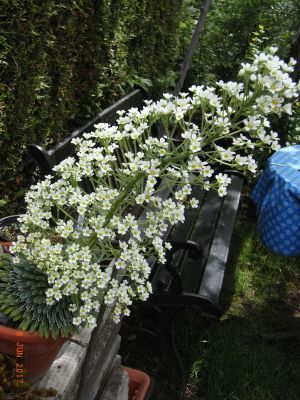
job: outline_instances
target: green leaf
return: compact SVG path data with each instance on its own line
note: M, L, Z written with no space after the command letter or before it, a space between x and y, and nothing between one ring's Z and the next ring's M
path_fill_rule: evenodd
M39 322L38 321L34 321L34 323L33 321L29 327L28 326L28 331L31 333L37 330L39 325Z
M50 332L53 339L55 339L59 336L60 332L58 328L56 327L52 327L54 328L51 328Z
M9 316L11 312L15 310L16 306L15 305L11 306L8 307L4 305L5 306L0 308L3 313L8 316Z
M26 331L30 325L32 321L29 320L29 319L25 319L20 323L19 328L20 329L24 331Z
M16 308L15 310L10 313L10 317L13 318L16 322L16 320L20 319L20 318L22 315L19 309L20 308ZM15 319L16 318L18 319Z

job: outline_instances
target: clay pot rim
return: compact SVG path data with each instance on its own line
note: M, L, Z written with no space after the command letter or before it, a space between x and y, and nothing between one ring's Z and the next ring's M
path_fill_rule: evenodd
M5 326L0 324L0 340L5 340L11 342L16 342L18 341L22 343L28 343L26 344L33 343L38 344L38 343L42 344L49 343L54 343L58 341L65 341L69 339L61 336L60 336L56 339L50 338L52 337L47 338L47 339L40 336L39 335L37 331L30 333L28 331L24 331L19 329L8 327ZM23 333L17 336L17 332Z
M10 241L0 241L0 245L3 246L10 247L12 244L12 242Z
M129 399L134 398L137 400L144 400L147 393L150 388L151 382L150 376L144 372L140 370L131 368L129 367L124 367L128 375L129 381L128 383L129 387L129 391L131 391L131 386L134 385L132 386L138 385L138 389L137 387L136 392L134 395L134 397L130 396Z

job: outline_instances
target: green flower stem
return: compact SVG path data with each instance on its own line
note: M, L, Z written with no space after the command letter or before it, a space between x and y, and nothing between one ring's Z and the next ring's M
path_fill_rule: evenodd
M122 163L126 161L125 153L123 147L124 144L121 142L119 142L119 148L121 152L121 157L122 155L121 159L118 154L118 160L120 165L122 165Z
M168 116L163 116L162 121L164 132L166 134L170 133L169 132L169 125ZM172 135L173 137L173 133L172 131Z
M108 224L111 219L115 214L115 213L123 202L127 197L139 181L139 180L143 178L145 174L143 172L136 175L133 180L131 180L125 188L124 190L118 197L112 206L106 217L103 227L107 227ZM97 236L96 232L90 238L88 245L90 248L94 246L96 242Z
M246 116L246 112L249 110L250 106L254 105L257 98L263 94L264 90L262 86L263 85L259 85L255 91L250 98L245 101L243 101L240 108L236 113L234 117L231 122L233 124L239 121L240 121L240 119L243 115L244 113Z
M162 168L162 172L166 170L169 166L179 161L186 159L188 156L189 158L189 152L186 152L182 153L172 157L169 157L164 163L165 165L163 169Z
M231 137L237 136L236 135L236 134L244 131L244 127L233 132L231 132L227 134L222 136L218 135L209 139L212 139L206 142L205 141L206 136L203 140L202 145L204 147L208 145L215 144L215 142L225 140L223 139L228 139ZM207 155L210 152L206 152Z
M60 206L56 203L55 204L55 205L57 208L58 209L71 219L75 222L77 222L77 220L73 217L66 211Z
M125 188L124 190L116 200L107 215L103 226L106 227L108 224L113 215L114 215L116 211L132 190L139 181L139 180L145 176L144 172L141 172L136 175L133 180L131 180Z
M211 160L213 161L217 164L220 164L225 165L229 167L232 167L232 163L230 163L215 157L211 157L210 161Z

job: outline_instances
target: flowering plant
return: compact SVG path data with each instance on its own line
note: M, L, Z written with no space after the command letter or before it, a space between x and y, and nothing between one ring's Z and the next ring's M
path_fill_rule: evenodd
M183 221L185 207L198 207L198 200L191 197L192 185L201 185L205 190L214 189L223 197L231 180L219 167L239 169L243 172L256 173L257 165L253 155L264 146L273 151L279 148L278 135L270 128L270 116L291 113L293 99L299 96L300 85L293 82L288 73L293 71L294 60L286 64L275 55L277 48L271 47L268 52L255 53L252 63L242 64L239 74L241 82L218 82L216 87L192 86L189 93L181 93L178 98L166 93L158 102L148 101L141 110L133 108L127 113L121 112L115 126L102 123L95 126L95 131L73 141L77 148L77 158L69 157L54 168L56 175L55 181L49 175L26 194L27 212L20 217L21 232L12 248L13 257L7 256L1 270L0 283L4 290L0 296L1 310L21 322L20 329L39 330L41 336L67 335L84 326L95 327L97 313L102 306L112 307L115 321L123 314L127 315L134 299L146 300L151 292L151 284L147 281L150 271L147 260L154 254L162 264L170 244L162 240L168 225ZM153 135L153 129L158 122L163 127L163 135ZM166 187L174 196L166 199L160 195ZM24 290L16 291L17 285L23 285ZM142 219L136 210L144 210ZM23 274L22 283L19 278Z

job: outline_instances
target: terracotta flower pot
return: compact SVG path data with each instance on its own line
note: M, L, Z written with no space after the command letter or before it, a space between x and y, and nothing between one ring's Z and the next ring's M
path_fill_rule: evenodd
M134 369L126 367L125 368L125 369L128 375L129 381L129 389L128 400L144 400L146 397L148 390L150 386L150 379L149 375L139 370Z
M62 346L67 339L60 337L56 340L50 339L45 339L39 336L37 332L32 333L25 332L12 328L7 327L0 325L0 352L5 354L16 360L16 370L18 365L23 365L17 369L19 369L19 375L24 375L24 379L34 382L44 375L47 370L48 370L55 359Z
M0 352L5 354L16 360L16 372L18 367L20 378L24 375L24 379L34 382L36 381L45 374L52 364L61 348L67 339L61 337L55 340L51 339L46 339L39 336L37 332L30 333L0 325ZM11 246L11 242L0 242L0 245L4 252L9 252L9 247Z
M2 249L2 250L4 253L8 253L9 252L9 248L12 244L12 242L6 242L0 241L0 245ZM1 255L1 251L0 253Z

